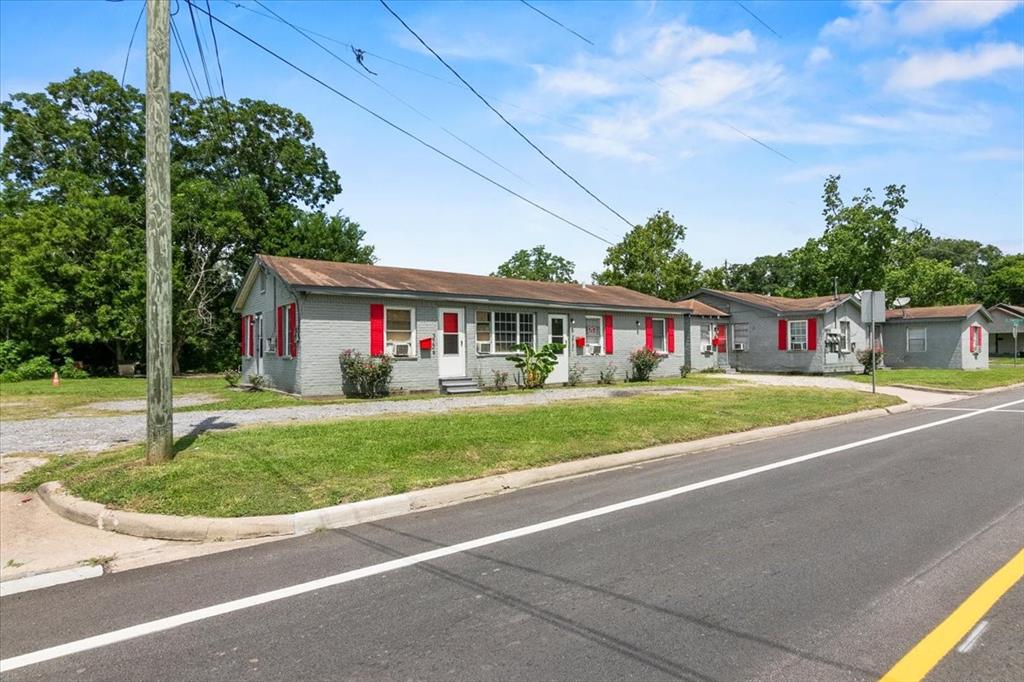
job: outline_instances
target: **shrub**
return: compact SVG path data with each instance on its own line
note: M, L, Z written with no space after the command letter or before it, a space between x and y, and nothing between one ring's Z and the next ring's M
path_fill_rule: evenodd
M232 388L237 388L241 380L241 375L239 371L234 369L230 369L225 371L223 376L228 386Z
M5 371L0 377L4 382L13 382L47 378L51 377L55 369L48 358L44 356L36 356L20 364L13 369Z
M85 379L90 377L89 373L77 366L70 360L65 360L63 366L58 369L59 376L64 379Z
M385 355L378 358L365 356L357 351L349 349L342 352L339 357L344 383L343 389L346 395L365 398L383 397L389 394L393 370L393 362L389 356Z
M599 384L609 385L614 383L617 367L614 363L610 362L599 371L597 382Z
M679 369L681 378L686 378L691 371L691 366L683 364Z
M863 374L871 374L872 358L872 351L868 349L857 351L856 356L858 362L863 365ZM884 352L881 347L877 347L874 349L875 357L875 362L876 366L880 366L884 357Z
M557 363L557 356L564 348L563 344L551 343L545 344L541 349L535 349L529 344L523 343L512 347L518 353L506 358L520 370L523 386L527 388L541 388Z
M24 343L11 340L0 341L0 374L16 369L22 362L28 352L28 345Z
M254 391L259 391L263 390L269 386L269 381L266 376L259 374L250 375L249 382L249 390Z
M699 369L699 373L704 374L716 374L725 373L725 369L718 367L708 367L700 370Z
M581 383L586 372L586 368L577 363L569 367L567 384L570 386L576 386Z
M631 353L629 360L632 368L631 381L648 381L651 375L664 358L651 349L645 348L639 348Z
M509 378L509 372L504 370L492 370L494 387L497 391L502 391L507 390Z

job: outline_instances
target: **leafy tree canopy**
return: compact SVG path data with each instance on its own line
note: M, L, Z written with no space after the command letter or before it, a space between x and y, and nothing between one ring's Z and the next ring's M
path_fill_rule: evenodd
M674 301L696 288L701 271L701 265L682 250L681 244L685 237L685 227L675 221L669 211L658 211L645 224L636 226L626 234L621 242L610 247L604 260L605 270L592 274L596 284L621 286L668 300Z
M547 251L543 245L538 245L529 250L523 249L518 251L510 258L499 266L492 276L538 281L544 281L570 283L575 281L573 277L575 266L573 262Z

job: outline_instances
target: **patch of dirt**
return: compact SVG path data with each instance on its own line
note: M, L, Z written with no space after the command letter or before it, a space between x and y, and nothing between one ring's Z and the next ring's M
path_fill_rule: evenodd
M81 409L108 412L144 412L146 408L146 399L133 399L128 400L97 402L84 405ZM219 396L207 394L191 394L186 396L174 397L173 404L175 408L213 403L222 400Z
M27 472L44 464L48 461L46 458L38 457L20 457L4 456L0 458L0 485L5 485L14 482Z

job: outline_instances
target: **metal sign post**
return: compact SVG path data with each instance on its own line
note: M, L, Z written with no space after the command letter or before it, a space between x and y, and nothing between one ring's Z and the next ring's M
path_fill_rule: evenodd
M1018 348L1017 350L1018 328L1024 321L1024 320L1011 320L1011 330L1014 342L1013 355L1013 364L1015 368L1017 364Z
M872 393L876 392L876 375L877 364L876 360L877 352L877 334L876 323L885 321L885 291L864 290L859 293L861 308L862 325L869 326L870 332L871 379Z

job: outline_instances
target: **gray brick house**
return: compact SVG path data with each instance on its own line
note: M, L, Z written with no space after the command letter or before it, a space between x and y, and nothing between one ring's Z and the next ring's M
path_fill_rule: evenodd
M646 346L665 356L655 376L677 376L688 357L687 340L694 310L620 287L540 282L434 271L278 257L260 255L247 272L233 306L241 321L241 366L244 382L259 373L277 390L300 395L329 395L343 392L339 355L346 348L372 355L388 354L395 359L392 388L400 390L437 390L443 385L493 384L493 370L513 370L506 358L516 343L526 342L538 347L552 341L566 345L550 384L566 382L570 366L577 365L585 371L583 381L596 381L599 371L612 363L617 367L617 379L624 379L630 352Z
M702 288L686 296L680 303L698 302L720 312L724 317L707 318L693 335L691 366L695 368L710 365L742 371L819 374L862 371L862 367L856 358L856 351L867 348L867 337L861 322L859 302L850 294L800 299Z
M987 327L993 319L981 304L961 305L909 308L887 310L883 333L884 365L891 368L909 367L963 369L988 369L989 335Z
M1012 357L1015 346L1012 332L1014 323L1018 324L1018 337L1016 346L1018 355L1024 356L1024 306L1001 303L988 308L987 311L992 320L989 330L989 356L997 356Z

